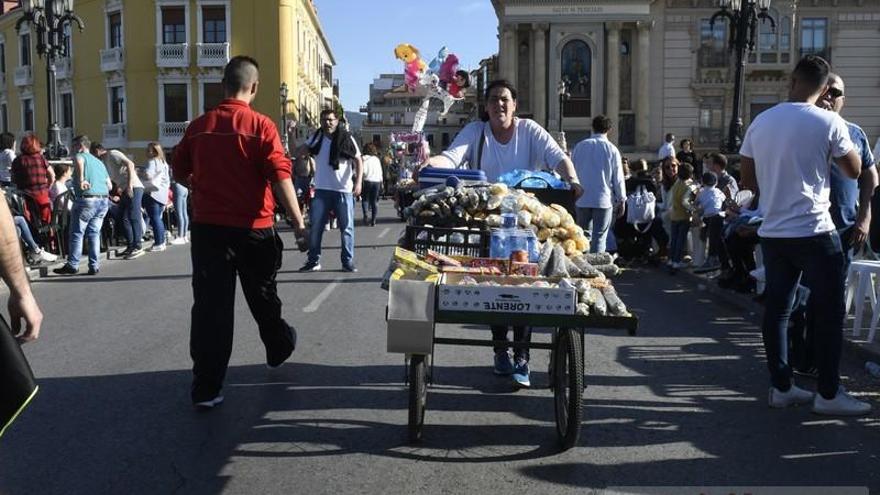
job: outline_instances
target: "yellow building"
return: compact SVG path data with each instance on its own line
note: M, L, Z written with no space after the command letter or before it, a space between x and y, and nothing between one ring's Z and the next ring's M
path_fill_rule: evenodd
M286 108L290 121L316 124L320 108L334 104L332 69L335 62L311 0L77 0L73 8L84 21L86 30L72 32L68 57L57 62L58 109L57 116L65 145L76 134L88 134L91 139L143 158L146 144L155 140L167 147L177 144L188 122L222 100L222 70L232 55L247 54L260 62L261 87L253 107L281 123L282 104L279 91L282 81L289 87ZM47 116L46 63L36 56L36 32L31 25L16 33L15 24L22 14L13 2L5 2L5 12L0 18L0 127L19 137L31 130L46 141Z

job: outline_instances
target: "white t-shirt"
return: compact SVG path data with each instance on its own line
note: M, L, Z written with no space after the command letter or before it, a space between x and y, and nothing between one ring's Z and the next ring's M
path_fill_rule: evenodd
M805 238L832 231L835 227L830 214L830 159L846 155L853 147L845 121L838 115L809 103L783 102L761 113L748 128L739 154L754 159L755 168L764 220L758 232L760 236L771 238Z
M335 170L329 165L329 160L332 141L319 131L322 141L320 150L315 158L315 175L314 180L315 188L318 189L349 193L353 192L354 165L351 160L339 159L339 168ZM352 137L352 141L357 151L357 156L361 156L360 151L354 138Z
M674 146L672 142L664 142L661 146L658 151L658 160L662 160L670 156L675 156L675 151Z
M514 123L515 127L513 137L505 144L498 143L487 122L473 122L464 127L455 138L450 146L441 155L448 159L450 168L458 168L466 159L471 163L470 168L483 170L490 182L496 181L499 176L516 169L537 170L544 168L554 169L567 156L546 130L532 120L517 118ZM476 164L480 138L484 140L481 163Z
M68 190L67 183L59 180L56 180L52 185L49 190L49 197L50 201L53 206L56 198Z
M0 152L0 181L5 182L11 182L11 165L14 160L16 156L15 152L11 149L5 149Z
M371 155L362 155L363 163L363 180L369 182L383 182L382 167L378 157Z
M572 160L578 176L584 189L584 194L576 201L576 206L582 208L609 208L625 199L625 190L620 153L616 146L610 142L605 134L593 134L590 138L583 140L576 145L572 153Z
M722 210L723 203L726 198L725 194L716 187L703 186L697 195L696 202L702 212L701 218L706 218L718 215Z

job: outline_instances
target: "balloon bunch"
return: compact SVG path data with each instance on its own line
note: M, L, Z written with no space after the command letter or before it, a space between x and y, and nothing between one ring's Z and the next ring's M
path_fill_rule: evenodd
M468 72L459 69L459 58L454 54L449 52L445 46L441 48L436 57L428 64L421 60L418 49L410 44L403 43L394 48L395 57L404 62L405 84L410 91L414 91L420 86L425 88L427 93L415 115L412 132L420 132L423 128L427 118L428 109L432 98L439 99L443 104L441 115L446 115L453 104L457 101L463 99L462 90L470 85Z

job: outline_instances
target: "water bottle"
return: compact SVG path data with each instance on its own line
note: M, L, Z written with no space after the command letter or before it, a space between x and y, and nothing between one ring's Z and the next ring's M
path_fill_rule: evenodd
M502 199L501 206L501 228L506 230L511 229L515 229L517 224L517 205L516 196L509 194Z
M865 365L865 369L867 373L876 378L880 378L880 364L872 361L868 361Z

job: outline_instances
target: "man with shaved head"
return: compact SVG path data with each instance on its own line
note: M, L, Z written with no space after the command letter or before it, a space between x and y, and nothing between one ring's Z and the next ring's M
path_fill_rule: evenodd
M281 302L277 295L275 277L281 265L283 245L274 225L275 195L281 201L293 223L298 237L304 237L305 228L295 195L291 177L291 163L282 147L278 131L272 120L250 108L259 87L258 63L248 56L236 56L225 66L223 82L225 98L216 108L193 120L175 151L173 172L176 180L192 186L194 219L191 229L192 282L194 302L192 309L190 345L194 377L191 392L192 403L199 409L210 409L224 401L221 391L232 348L235 288L237 274L251 312L258 324L260 336L265 346L268 368L278 368L292 354L296 343L296 331L281 317Z

